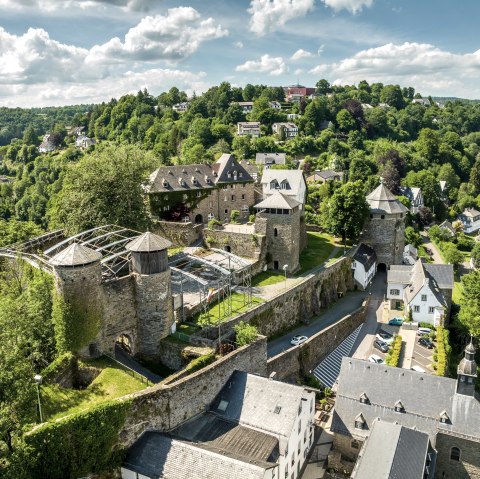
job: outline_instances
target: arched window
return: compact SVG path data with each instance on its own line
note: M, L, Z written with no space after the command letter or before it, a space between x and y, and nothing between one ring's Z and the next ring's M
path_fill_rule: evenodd
M456 461L456 462L460 461L460 456L461 452L459 448L457 447L452 447L450 453L450 460L452 461Z
M274 237L277 237L278 236L278 232L277 228L274 228Z

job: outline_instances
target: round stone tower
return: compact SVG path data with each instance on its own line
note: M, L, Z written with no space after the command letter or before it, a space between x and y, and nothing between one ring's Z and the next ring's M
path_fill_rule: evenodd
M470 396L474 396L475 390L475 383L477 376L477 365L475 359L476 350L473 344L473 340L471 339L469 344L465 347L465 355L459 364L457 370L458 379L457 380L457 393Z
M160 348L160 340L170 334L174 320L171 289L171 281L167 250L173 243L150 232L146 232L128 243L126 247L131 254L131 274L134 279L138 326L138 354L147 357L153 357L159 354Z
M100 332L103 315L102 289L101 284L102 278L100 261L102 257L101 253L77 243L71 244L51 258L49 262L54 268L55 287L57 292L56 303L58 322L62 316L62 324L57 323L54 327L62 329L60 334L57 330L57 337L61 348L86 356L94 356L98 353L95 341L96 336Z
M405 227L407 208L401 203L397 199L385 185L381 181L381 184L367 196L366 200L370 208L370 216L365 225L361 235L360 241L370 246L374 249L377 256L378 265L384 264L387 268L393 264L402 264L402 260L405 243Z

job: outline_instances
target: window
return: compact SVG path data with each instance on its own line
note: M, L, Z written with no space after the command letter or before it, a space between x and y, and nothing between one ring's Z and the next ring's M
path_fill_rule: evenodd
M224 210L225 214L228 214L228 209L226 209Z
M248 212L249 210L248 206L247 205L243 205L241 209L242 209L243 212Z
M208 220L211 220L215 218L213 217L215 217L213 213L209 213L208 216Z
M429 313L432 314L434 313L434 307L429 307Z
M200 197L201 196L201 192L199 191L197 191L196 194L197 197Z
M226 195L224 198L224 202L228 201L228 199Z
M453 461L457 462L460 461L460 457L461 453L460 449L457 447L452 447L450 453L450 460Z
M235 187L234 183L233 185L232 183L230 186L231 189L234 189Z
M302 432L301 431L301 422L299 419L298 428L298 433Z
M414 305L414 312L418 312L416 313L420 312L420 306L418 305Z
M242 200L245 200L246 195L244 194L242 194L241 197Z
M182 220L184 223L188 223L190 220L189 216L184 216L182 219Z
M209 207L213 207L213 202L209 202Z
M168 211L169 207L168 206L164 206L163 209L164 211Z
M224 185L223 188L223 189L227 189L228 187L228 185Z
M231 195L231 201L235 201L235 195Z
M421 301L427 301L427 296L426 294L422 294L421 297Z
M274 237L277 237L278 236L278 232L277 228L274 228Z
M352 449L359 449L359 442L356 440L352 440L350 445Z
M381 215L381 219L385 219L385 215Z
M255 175L254 173L253 178L256 179L257 177L256 173ZM246 186L246 184L242 184L242 187L245 188Z
M219 404L217 408L217 410L222 411L220 412L225 412L228 406L229 402L225 400L222 399Z
M304 435L304 443L306 443L307 439L307 430L305 430Z
M274 410L274 414L280 414L281 408L282 407L277 405ZM288 452L288 445L286 449L286 455Z
M297 451L299 456L301 452L301 441L299 441L298 445L298 449Z
M391 289L390 291L390 295L394 295L398 296L400 294L400 290L396 289Z

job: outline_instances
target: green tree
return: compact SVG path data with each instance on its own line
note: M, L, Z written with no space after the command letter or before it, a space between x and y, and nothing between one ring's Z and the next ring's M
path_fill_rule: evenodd
M447 242L442 245L442 251L444 258L447 263L452 264L455 268L463 262L463 254L460 252L455 244Z
M146 207L143 196L142 183L154 168L155 160L152 154L145 152L134 146L107 146L102 149L97 149L93 153L86 155L76 164L70 165L66 172L61 191L54 199L49 212L51 226L64 227L69 234L74 233L104 224L115 224L141 230L145 229L149 221Z
M15 219L5 220L0 219L0 247L14 244L24 242L29 239L42 234L43 230L37 225L29 221L19 221Z
M420 235L413 227L409 226L405 229L405 236L406 242L407 244L411 244L415 247L417 248L422 244L422 240Z
M324 95L331 92L332 91L330 83L325 79L320 79L316 84L316 93Z
M338 188L327 202L323 204L324 208L321 214L321 223L329 232L344 239L349 238L354 241L358 239L360 233L369 214L369 207L366 201L364 186L362 181L348 182Z
M356 121L347 109L343 109L338 112L336 117L336 121L340 130L346 132L356 129L357 125Z
M236 341L239 346L243 346L249 344L254 341L257 337L259 333L256 327L245 322L241 321L238 325L234 326L234 328L236 335Z
M470 334L476 337L480 337L480 271L476 270L462 277L462 281L463 290L460 311L458 317L460 323L468 332Z
M40 143L38 135L36 133L32 125L28 126L24 133L23 138L23 143L26 145L31 145L38 146Z
M475 268L480 269L480 243L476 243L471 253L472 261Z
M404 107L404 101L401 89L399 85L387 85L382 89L380 97L382 102L386 103L390 106L400 109Z

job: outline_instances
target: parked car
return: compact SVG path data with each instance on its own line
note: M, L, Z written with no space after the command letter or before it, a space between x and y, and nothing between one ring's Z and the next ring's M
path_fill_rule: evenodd
M307 341L308 337L306 336L302 336L296 335L298 336L295 336L291 339L290 344L295 345L299 345Z
M420 327L417 331L417 335L419 335L421 336L430 334L432 330L429 328L424 327Z
M398 316L391 319L388 324L391 325L397 326L401 326L402 325L404 321L403 317Z
M368 360L371 362L378 364L383 364L384 362L384 361L380 356L373 354L369 356Z
M415 365L411 367L411 370L421 373L425 373L426 371L422 368L416 365Z
M376 339L374 342L374 347L385 353L388 352L389 348L388 344L383 341Z
M434 348L434 344L427 338L420 338L418 342L423 346L429 349L433 349Z
M377 339L384 342L388 344L390 344L392 343L394 339L392 334L389 333L382 330L380 330L376 335L376 339Z
M433 256L433 251L429 248L425 247L425 250L428 255Z

